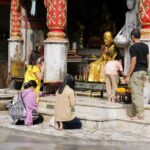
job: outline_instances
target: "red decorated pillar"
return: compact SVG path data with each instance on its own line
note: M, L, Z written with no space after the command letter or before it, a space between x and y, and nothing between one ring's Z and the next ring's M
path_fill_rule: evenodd
M56 39L60 40L65 39L66 35L65 36L65 31L64 31L66 27L66 20L67 16L66 18L67 12L67 0L45 0L45 5L47 9L47 26L49 30L50 30L48 34L47 34L49 39Z
M150 0L140 0L139 3L139 19L142 29L141 28L142 38L150 38Z
M141 41L145 42L149 47L149 53L150 51L150 0L139 0L139 20L142 28L141 29ZM150 62L149 60L149 65L148 69L150 72Z
M11 31L10 38L16 40L16 39L18 40L22 40L21 27L21 9L20 0L11 0Z
M8 50L8 75L12 81L12 79L20 78L23 78L24 76L24 69L23 46L22 48L23 40L21 30L21 18L22 20L21 13L21 0L11 0L11 9L10 20L11 18L10 25L10 37L8 41L9 41Z
M67 0L44 0L47 11L47 24L49 31L47 35L48 36L46 40L44 42L44 53L45 67L44 82L47 83L58 83L62 82L64 78L67 73L67 59L68 43L65 32L67 16Z

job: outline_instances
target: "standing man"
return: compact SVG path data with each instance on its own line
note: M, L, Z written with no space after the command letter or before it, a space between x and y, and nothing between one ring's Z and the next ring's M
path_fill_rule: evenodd
M146 80L147 68L148 70L149 52L148 45L145 44L140 41L140 37L141 35L139 30L138 29L134 29L131 33L131 40L132 40L134 44L130 47L130 51L131 61L130 67L126 79L125 77L125 81L127 84L130 83L131 92L132 96L132 102L131 113L131 117L134 119L144 119L144 107L143 96L143 92L144 84Z

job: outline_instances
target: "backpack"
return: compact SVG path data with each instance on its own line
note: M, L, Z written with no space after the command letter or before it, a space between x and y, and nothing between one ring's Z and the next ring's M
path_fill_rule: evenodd
M11 117L14 121L14 122L18 120L24 120L26 116L26 109L23 99L29 92L23 97L22 98L22 93L15 95L14 97L9 103L7 107L9 108L9 113Z

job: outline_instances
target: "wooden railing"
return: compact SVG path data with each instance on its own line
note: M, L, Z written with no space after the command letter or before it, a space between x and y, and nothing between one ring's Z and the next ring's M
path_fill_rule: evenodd
M103 97L103 94L105 90L106 92L106 87L104 82L96 82L82 81L76 81L75 84L75 90L77 91L81 90L80 91L90 90L91 91L90 95L91 94L92 97L92 92L94 92L99 91L101 93L100 96Z

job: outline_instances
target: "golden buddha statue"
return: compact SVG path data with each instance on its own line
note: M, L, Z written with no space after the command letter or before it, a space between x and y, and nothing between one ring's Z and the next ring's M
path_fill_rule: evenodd
M107 31L108 32L105 32L103 37L104 45L102 45L101 50L101 55L98 60L95 61L89 64L89 72L88 81L99 82L105 82L105 78L103 77L101 77L101 73L107 61L112 60L114 59L117 54L116 47L113 42L113 37L111 32Z

